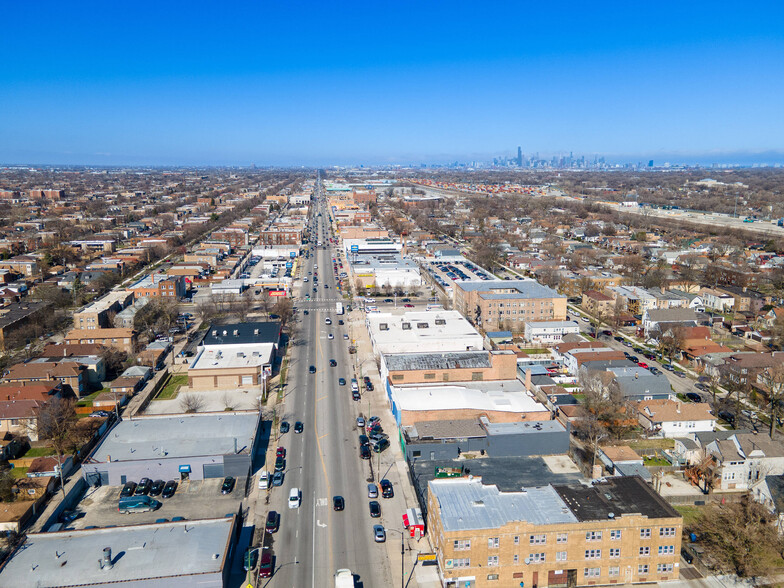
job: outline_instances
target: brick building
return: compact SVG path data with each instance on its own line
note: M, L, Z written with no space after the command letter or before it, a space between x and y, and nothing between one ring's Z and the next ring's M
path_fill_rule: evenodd
M64 343L68 345L75 344L95 344L113 348L130 353L134 353L136 345L136 334L131 328L107 328L94 330L80 329L73 329L67 333L64 339Z
M171 276L153 273L145 277L138 282L130 286L129 290L133 292L136 298L149 297L169 298L177 300L185 296L186 290L186 285L184 277L177 275Z
M581 305L583 310L591 316L610 316L615 306L613 298L601 292L594 290L586 290L582 295Z
M274 245L299 245L302 241L302 229L295 227L271 227L260 232L259 239L259 244Z

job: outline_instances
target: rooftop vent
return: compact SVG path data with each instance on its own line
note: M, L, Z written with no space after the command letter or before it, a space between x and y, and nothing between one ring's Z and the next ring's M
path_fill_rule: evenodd
M103 555L101 560L99 560L99 565L100 569L105 570L112 570L113 566L111 554L111 548L106 546L103 550Z
M484 501L482 500L476 500L471 504L475 507L484 507L485 505Z

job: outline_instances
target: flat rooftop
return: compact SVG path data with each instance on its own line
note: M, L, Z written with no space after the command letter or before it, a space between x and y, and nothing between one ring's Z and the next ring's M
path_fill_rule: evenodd
M259 420L258 411L242 412L230 412L136 417L123 420L110 430L104 440L93 452L91 463L103 463L109 455L112 462L149 459L235 454L235 440L239 453L248 453L253 445Z
M514 492L501 492L496 485L484 485L480 479L456 478L429 481L429 487L439 504L444 531L460 531L478 529L494 529L513 522L526 521L537 525L574 523L579 521L551 486L535 487L520 489Z
M248 368L254 368L271 363L275 347L272 343L252 345L252 349L246 351L222 350L217 347L202 348L189 367L189 371L209 369Z
M652 518L680 517L681 515L638 476L613 477L589 486L577 485L562 486L558 485L553 487L580 521L607 520L610 515L617 517L626 514L639 514Z
M410 370L447 369L491 368L490 353L487 351L468 351L466 352L422 353L411 353L389 354L384 356L384 360L389 371Z
M485 423L485 427L488 435L507 435L530 434L536 434L546 432L565 432L566 430L562 424L556 420L551 420L547 421L516 422L512 423Z
M23 544L10 558L0 572L0 584L5 588L29 588L33 586L56 586L60 587L106 585L111 583L136 582L155 580L160 584L165 579L220 572L225 565L231 565L226 559L234 518L222 518L70 531L28 534ZM105 547L110 547L113 564L112 569L101 569L98 563Z
M468 409L523 413L547 411L546 407L537 401L526 389L524 384L518 380L497 380L499 381L454 383L448 384L405 384L395 386L393 394L397 405L403 411L420 411L458 409Z
M409 311L402 314L382 313L372 313L367 315L366 322L375 340L382 345L386 342L403 343L409 342L413 345L419 341L428 340L467 338L475 338L481 350L482 337L475 328L457 311L440 310L438 311Z

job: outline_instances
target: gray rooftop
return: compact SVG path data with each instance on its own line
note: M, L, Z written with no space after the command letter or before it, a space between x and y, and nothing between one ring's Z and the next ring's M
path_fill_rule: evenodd
M467 352L433 353L406 353L385 355L384 360L389 371L410 370L443 369L478 368L491 368L490 355L488 351L469 351Z
M132 461L159 458L166 455L167 458L234 454L235 438L239 453L247 453L253 445L259 420L259 412L249 411L136 417L131 420L122 420L108 434L92 455L93 462L104 462L109 455L112 461Z
M456 420L421 421L415 423L410 429L412 439L424 440L433 439L452 439L456 437L463 438L476 438L485 437L486 433L477 419L462 419Z
M34 586L104 586L110 583L137 582L154 579L162 586L166 578L185 577L198 574L217 574L228 564L225 560L234 522L234 518L223 518L71 531L29 534L23 544L10 558L0 572L0 584L5 588L28 588ZM110 569L101 569L98 563L105 547L110 547L114 566Z
M578 520L558 495L552 486L533 487L513 492L500 492L496 485L484 485L480 479L459 478L434 480L429 483L429 487L439 504L444 531L459 531L477 529L494 529L513 522L526 521L538 525L566 523L574 523Z
M531 434L536 434L544 432L563 432L567 429L557 420L551 420L549 421L513 422L486 423L487 435L508 435Z
M555 290L540 284L534 280L472 280L460 282L458 287L466 291L477 291L481 292L482 297L487 299L518 298L565 298L565 296L558 294ZM515 290L516 292L507 294L503 293L495 293L496 290L501 291Z

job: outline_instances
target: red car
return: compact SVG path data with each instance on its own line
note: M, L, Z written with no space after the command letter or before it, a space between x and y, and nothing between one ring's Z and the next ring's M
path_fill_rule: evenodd
M414 305L412 304L405 304L404 307L407 308L414 308Z
M268 548L262 550L261 560L260 561L259 576L264 578L272 576L273 568L273 557L271 552Z
M285 458L286 454L286 452L285 448L281 447L278 447L276 451L276 457L280 457Z
M644 362L638 362L638 364L637 365L642 368L646 368L646 370L649 366Z

